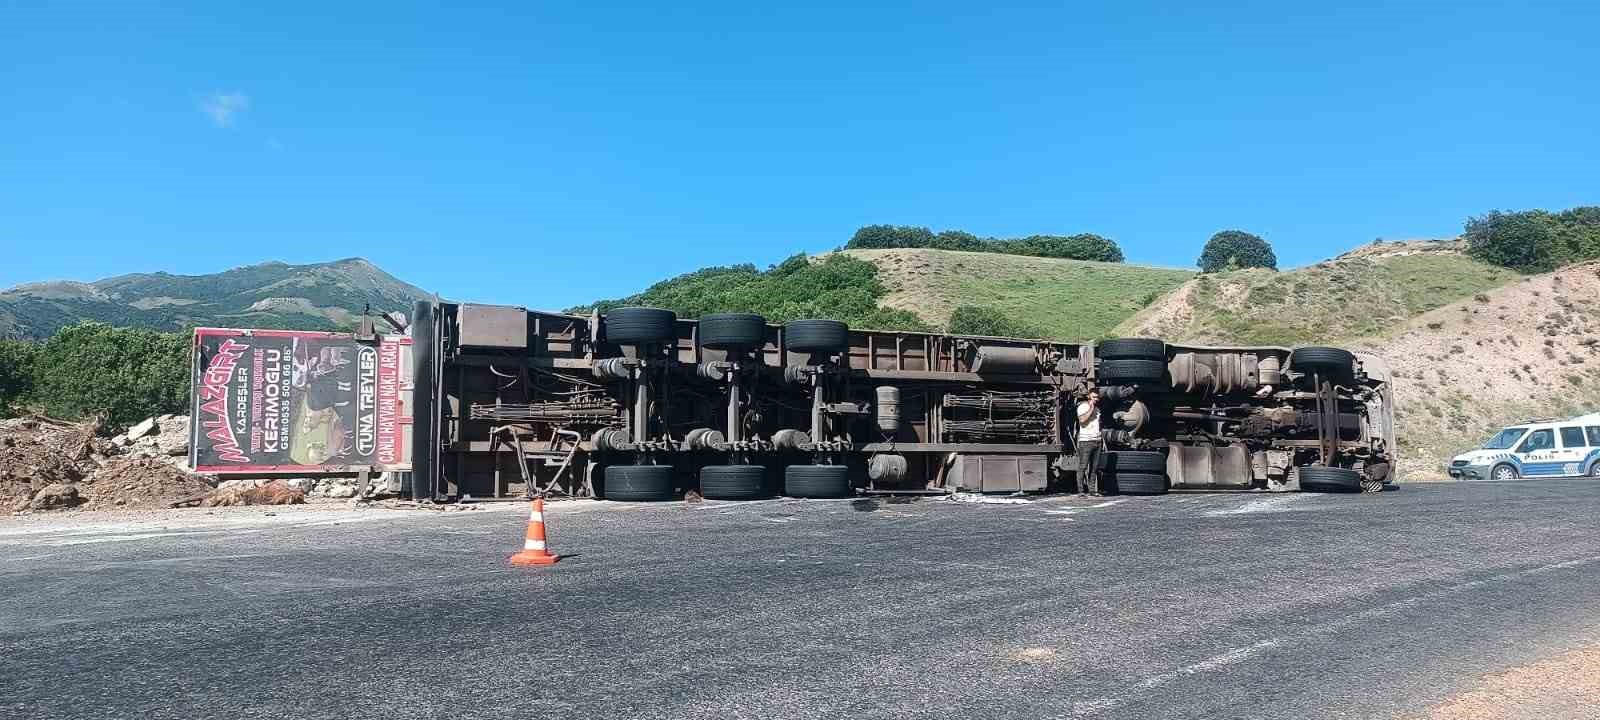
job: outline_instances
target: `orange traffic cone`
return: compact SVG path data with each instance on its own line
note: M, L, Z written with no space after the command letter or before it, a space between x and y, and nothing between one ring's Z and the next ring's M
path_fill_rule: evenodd
M553 565L560 559L558 555L550 553L546 547L546 539L543 515L543 497L536 497L533 502L523 550L512 555L510 561L512 565L521 567Z

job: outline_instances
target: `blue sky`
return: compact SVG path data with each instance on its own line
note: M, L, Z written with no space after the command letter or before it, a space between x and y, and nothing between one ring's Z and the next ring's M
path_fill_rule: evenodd
M42 279L90 279L138 270L201 273L272 259L307 263L361 254L410 282L453 298L554 308L635 291L662 277L712 264L773 263L792 253L830 250L865 223L913 224L999 236L1090 231L1116 238L1131 261L1189 267L1212 231L1239 227L1268 237L1285 266L1311 262L1376 238L1435 237L1457 233L1464 218L1487 210L1600 204L1600 3L1353 3L1122 3L1007 6L973 3L773 8L760 3L508 4L306 3L100 4L0 3L0 286Z

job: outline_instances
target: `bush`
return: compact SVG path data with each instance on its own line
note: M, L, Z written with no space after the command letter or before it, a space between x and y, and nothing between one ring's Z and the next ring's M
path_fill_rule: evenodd
M1016 320L993 308L977 306L965 305L957 308L952 314L948 324L948 332L955 334L1023 338L1041 338L1045 336L1045 332L1024 322Z
M1122 262L1125 256L1115 242L1102 236L1086 233L1068 236L1038 235L1012 239L982 238L961 230L945 230L936 235L926 228L907 226L871 225L859 228L845 247L851 249L923 248L978 252L1109 262Z
M1001 240L991 241L993 245L991 252L1031 256L1109 262L1122 262L1124 258L1122 251L1113 241L1098 235L1085 233L1069 236L1036 235L1014 240Z
M895 330L928 330L928 326L911 312L878 307L878 301L887 294L872 263L836 253L816 262L799 253L763 272L750 265L706 268L655 284L641 293L621 299L599 301L593 307L603 311L618 307L640 305L670 309L689 319L716 312L757 312L773 322L809 318L837 319L857 327ZM579 307L567 311L587 313L591 307Z
M1239 230L1225 230L1214 234L1205 245L1197 263L1202 272L1216 272L1233 269L1260 267L1277 270L1277 262L1275 254L1269 243L1259 236Z
M1574 262L1596 258L1600 258L1600 206L1586 206L1572 208L1555 214L1552 219L1556 236L1556 242L1566 262Z
M908 226L870 225L858 229L846 246L848 248L871 249L915 248L931 247L935 239L934 235L928 228Z
M128 425L155 414L184 412L188 403L190 340L186 335L131 328L115 328L101 323L85 322L65 328L38 347L35 361L31 399L50 415L69 419L102 414L112 426Z
M1492 211L1481 217L1469 218L1465 226L1463 237L1467 244L1469 255L1489 263L1525 272L1540 272L1547 271L1572 258L1563 246L1558 246L1556 225L1549 213L1541 210L1519 212Z
M12 415L15 407L22 402L31 392L35 358L38 351L38 346L29 342L17 340L0 340L0 417L8 417Z
M957 230L947 230L939 233L933 237L931 244L927 246L934 249L975 252L984 251L985 242L973 234Z

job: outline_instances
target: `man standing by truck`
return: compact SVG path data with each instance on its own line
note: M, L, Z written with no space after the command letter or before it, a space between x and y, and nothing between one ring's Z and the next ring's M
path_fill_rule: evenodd
M1075 450L1078 462L1077 481L1078 494L1101 495L1098 466L1102 449L1102 444L1098 405L1100 398L1098 389L1089 391L1087 398L1078 404L1076 410L1078 423Z

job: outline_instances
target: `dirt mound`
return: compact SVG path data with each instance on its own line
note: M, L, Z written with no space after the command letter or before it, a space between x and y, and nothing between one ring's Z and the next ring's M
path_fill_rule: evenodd
M79 483L80 494L92 505L103 506L162 508L179 499L210 492L213 486L201 476L186 472L158 459L138 457L118 457L110 460Z
M132 455L118 444L99 437L100 425L94 421L71 423L39 416L0 421L0 513L80 507L91 509L103 507L164 507L173 500L209 491L212 485L206 479L171 464L163 450L161 459Z

